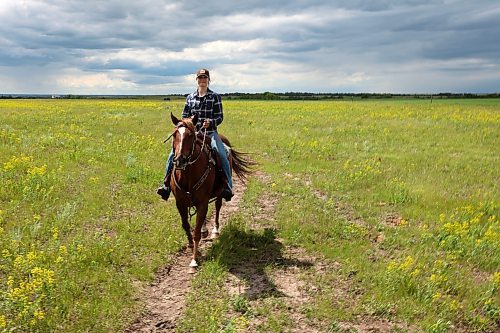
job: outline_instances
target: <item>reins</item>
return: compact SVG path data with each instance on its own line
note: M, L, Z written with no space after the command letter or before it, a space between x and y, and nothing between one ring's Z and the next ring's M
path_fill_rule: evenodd
M190 202L189 206L190 210L194 207L194 213L189 212L190 218L196 214L197 210L193 203L192 198L193 193L197 191L204 183L208 177L212 168L211 167L211 153L206 146L207 135L206 132L206 128L203 128L203 139L201 139L201 143L201 147L200 151L194 160L190 160L195 152L196 143L200 141L198 134L195 130L195 139L193 142L190 154L188 157L188 161L183 168L177 168L174 163L173 170L172 169L174 183L177 189L185 193L188 197ZM185 171L185 167L191 165L195 164L199 159L204 151L207 154L208 160L207 166L203 174L193 187L188 191L182 188L178 182L175 176L175 170ZM168 141L172 137L179 127L186 125L182 124L179 124L177 128L164 142Z
M198 160L202 153L205 147L206 135L206 128L202 128L204 129L203 135L202 146L200 152L197 157L193 160L191 160L193 154L195 149L196 143L199 139L198 138L198 132L195 131L195 139L192 144L191 151L187 159L188 159L187 165L191 165L195 163ZM176 132L180 127L184 127L188 128L188 127L182 124L180 124L176 126L176 130L171 133L162 143L166 143ZM179 168L179 170L184 170L180 168Z
M198 132L195 132L195 135L196 139L193 143L192 148L192 150L189 157L188 158L188 165L191 165L195 163L199 158L204 150L205 146L206 136L206 128L204 128L202 144L200 152L196 158L195 160L191 161L190 159L194 151L196 145L196 141L198 141Z

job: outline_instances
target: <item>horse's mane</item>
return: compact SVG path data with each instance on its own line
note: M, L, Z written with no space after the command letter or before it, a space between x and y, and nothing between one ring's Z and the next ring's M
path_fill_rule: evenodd
M181 120L181 123L185 126L190 130L194 132L196 132L196 128L194 124L193 123L191 118L186 118Z
M184 126L194 133L197 138L198 143L203 143L203 141L207 139L207 138L202 131L197 131L196 128L195 124L193 123L192 118L184 118L186 119L182 119L180 123L176 126L178 127L180 126ZM209 141L210 141L209 137L208 140Z

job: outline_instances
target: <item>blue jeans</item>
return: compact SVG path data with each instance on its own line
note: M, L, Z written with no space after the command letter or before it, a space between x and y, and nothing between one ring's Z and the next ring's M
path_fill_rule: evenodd
M228 183L228 187L232 192L232 176L229 163L223 143L216 131L206 133L211 137L211 148L219 155L222 166L223 171ZM172 149L167 159L165 174L169 174L173 168L173 163L174 153ZM167 186L170 184L166 184Z

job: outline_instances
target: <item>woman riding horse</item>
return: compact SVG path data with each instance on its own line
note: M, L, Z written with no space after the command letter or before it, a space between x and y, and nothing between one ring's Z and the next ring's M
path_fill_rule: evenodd
M219 232L219 215L222 204L222 188L221 180L217 178L217 172L212 150L207 148L212 138L201 131L196 131L195 124L199 123L197 113L191 118L178 119L171 113L172 122L175 126L172 134L173 168L169 184L175 197L176 205L181 218L183 228L188 238L189 246L193 249L190 272L195 273L197 265L198 248L204 226L209 204L213 197L215 201L215 219L212 233L212 237L216 237ZM244 181L251 172L250 167L256 163L244 157L244 153L239 152L233 148L227 138L220 136L224 143L229 147L229 159L230 165L240 180ZM189 211L191 207L195 207L196 217L196 223L192 230L189 221Z
M217 126L221 124L223 120L223 109L221 96L208 88L210 80L210 75L209 70L203 68L196 71L196 78L198 86L197 90L189 95L188 94L182 114L183 119L196 115L198 120L195 125L197 130L204 129L211 139L210 144L212 148L218 155L220 161L224 176L222 196L226 201L230 201L233 196L232 185L232 178L229 161L222 141L217 132ZM172 149L167 160L163 187L158 188L157 192L164 200L168 200L171 191L170 184L170 180L173 164L174 153Z

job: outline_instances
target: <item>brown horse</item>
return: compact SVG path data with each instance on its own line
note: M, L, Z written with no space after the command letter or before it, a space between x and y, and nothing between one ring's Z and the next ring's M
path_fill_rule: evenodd
M176 199L176 205L182 220L182 225L188 239L189 247L194 248L190 267L194 270L198 265L196 260L198 248L201 237L201 231L204 226L210 200L215 199L216 212L215 217L215 224L212 234L219 234L219 215L222 204L222 192L223 188L222 175L216 164L217 154L210 149L210 137L201 132L197 132L195 125L198 120L197 114L192 118L178 120L171 112L171 118L175 127L172 134L172 143L174 154L174 164L170 181L170 187ZM244 158L244 154L230 148L230 152L228 157L231 168L243 182L251 172L251 168L255 163L248 159ZM195 228L191 231L189 220L189 207L194 207L197 213ZM225 136L220 135L221 139L227 146L232 147Z

